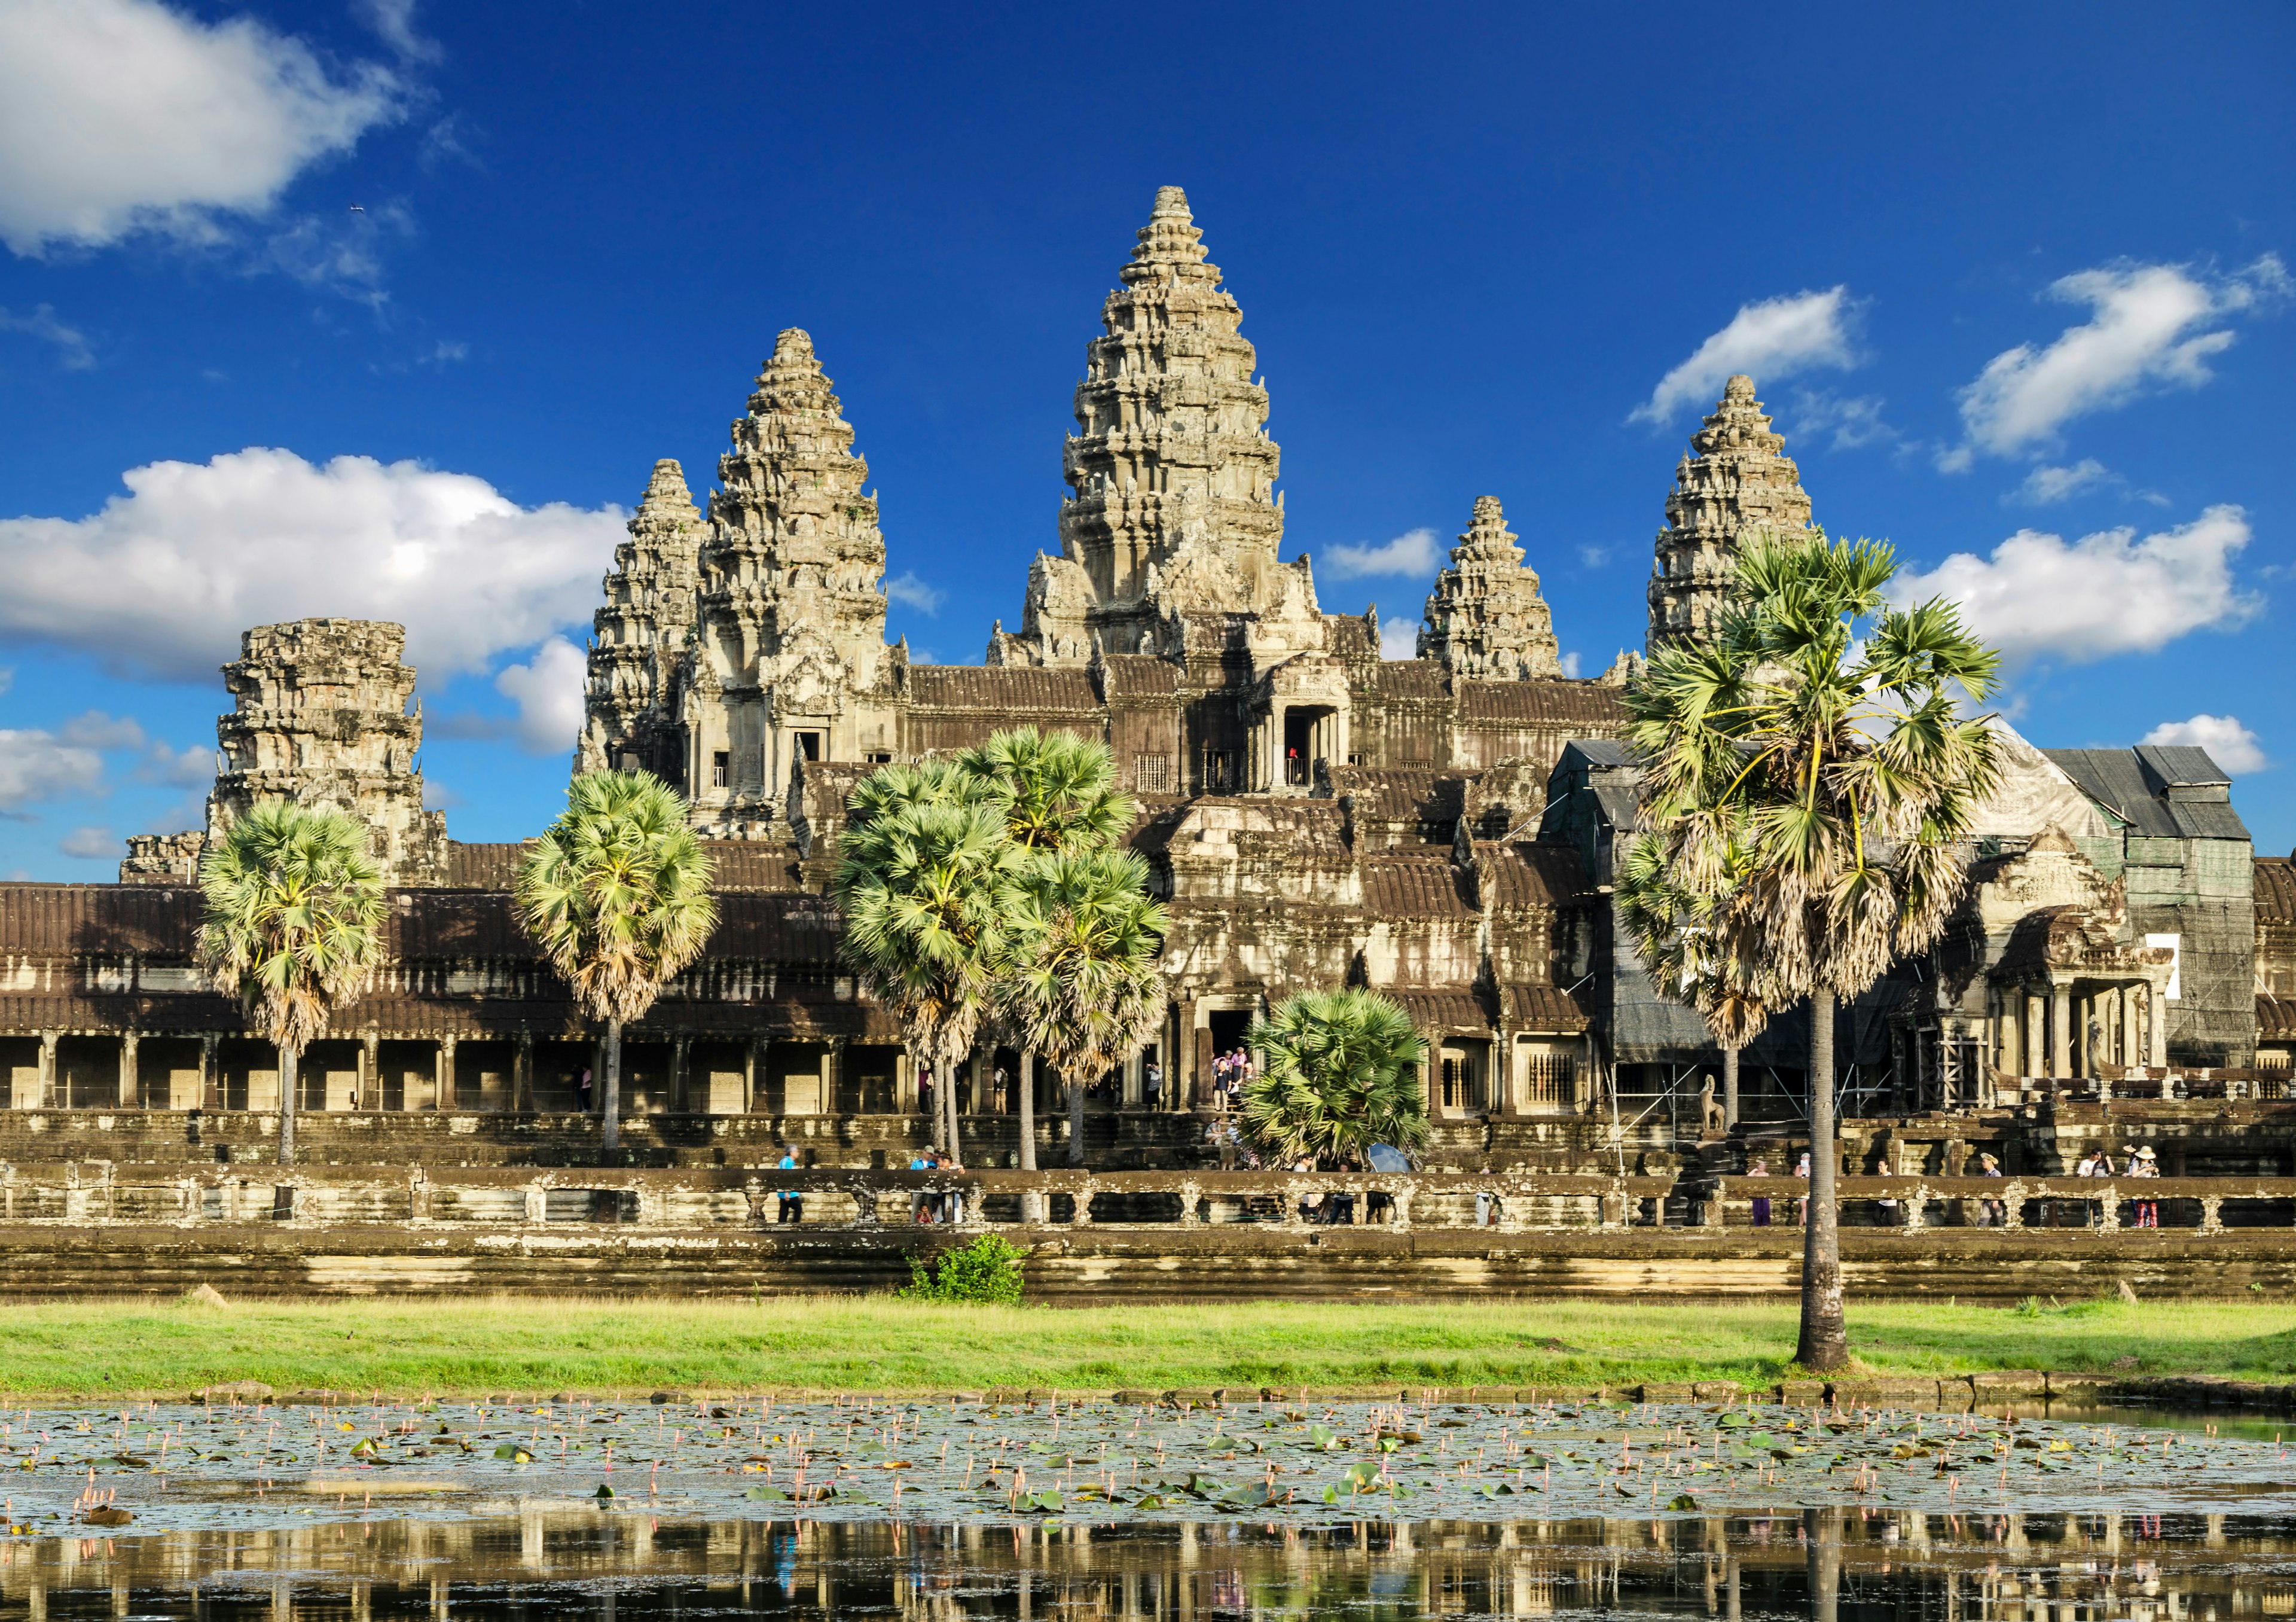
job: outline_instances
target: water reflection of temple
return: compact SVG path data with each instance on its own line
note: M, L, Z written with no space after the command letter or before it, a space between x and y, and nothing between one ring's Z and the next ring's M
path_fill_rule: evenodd
M1351 1617L1534 1616L1602 1607L1680 1616L1859 1615L2054 1622L2070 1616L2224 1618L2289 1614L2296 1521L2225 1515L1931 1514L1786 1511L1774 1517L1349 1525L1311 1529L1238 1522L1127 1526L735 1522L505 1505L501 1511L440 1524L396 1519L325 1524L284 1532L26 1538L0 1543L0 1615L29 1622L100 1618L221 1622L381 1622L578 1613L616 1622L732 1612L809 1618L882 1616L931 1622L988 1617L1152 1622L1344 1612Z

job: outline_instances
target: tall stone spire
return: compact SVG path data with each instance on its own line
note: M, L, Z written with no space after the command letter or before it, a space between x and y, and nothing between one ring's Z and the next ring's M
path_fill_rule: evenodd
M855 437L806 332L783 331L718 469L722 488L711 499L709 533L702 544L696 646L685 696L692 797L733 833L769 819L782 803L794 758L852 760L884 748L885 720L853 700L882 687L886 678L884 544L865 461L852 450Z
M1240 333L1241 309L1220 284L1181 187L1163 186L1103 312L1103 334L1088 343L1086 374L1073 397L1079 432L1064 446L1063 477L1072 492L1060 511L1061 556L1043 558L1032 576L1021 634L999 637L990 654L999 663L1083 663L1095 646L1109 653L1152 651L1160 606L1259 609L1298 589L1277 559L1283 515L1274 490L1280 450L1266 432L1269 397L1253 377L1255 350Z
M1423 624L1417 639L1417 656L1439 661L1456 677L1492 679L1556 678L1562 674L1550 608L1540 597L1538 575L1523 564L1525 553L1505 524L1499 499L1485 495L1474 502L1472 519L1426 601Z
M383 865L391 883L417 886L444 883L447 841L444 813L424 810L422 778L414 764L423 737L420 707L409 708L417 671L403 662L406 630L391 622L316 619L257 627L243 632L242 658L222 668L235 709L217 722L221 767L208 804L209 841L257 804L279 802L334 808L367 825L371 853Z
M1783 455L1784 442L1754 396L1754 382L1743 375L1728 378L1722 399L1691 441L1696 456L1682 459L1665 508L1668 525L1656 538L1656 564L1648 590L1650 617L1646 647L1652 652L1669 641L1708 634L1718 622L1742 532L1766 527L1784 531L1809 527L1812 508L1793 462Z
M682 787L687 772L682 737L672 696L676 669L695 618L702 525L677 460L658 460L646 490L615 556L616 569L604 579L605 605L595 612L587 665L585 728L574 758L576 773L605 769L649 770Z

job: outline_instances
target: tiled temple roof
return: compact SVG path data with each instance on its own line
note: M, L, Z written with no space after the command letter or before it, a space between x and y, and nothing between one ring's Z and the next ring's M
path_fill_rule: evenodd
M910 701L914 706L990 710L1019 716L1048 712L1096 713L1100 706L1089 670L1082 668L911 665L905 677Z
M1365 910L1374 918L1473 918L1477 914L1471 876L1454 867L1447 847L1431 853L1381 852L1365 857L1361 864Z

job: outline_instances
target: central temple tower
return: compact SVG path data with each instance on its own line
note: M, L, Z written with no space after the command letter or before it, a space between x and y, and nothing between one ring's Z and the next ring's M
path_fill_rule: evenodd
M1177 613L1189 609L1263 614L1306 589L1313 611L1304 571L1278 562L1283 514L1275 488L1280 450L1266 432L1269 396L1254 376L1255 350L1240 333L1241 309L1210 262L1181 187L1159 188L1150 219L1103 309L1103 334L1088 344L1086 374L1073 397L1078 431L1064 445L1063 476L1071 491L1059 513L1060 556L1039 556L1032 570L1021 633L996 632L988 653L989 663L1084 664L1093 654L1177 653Z

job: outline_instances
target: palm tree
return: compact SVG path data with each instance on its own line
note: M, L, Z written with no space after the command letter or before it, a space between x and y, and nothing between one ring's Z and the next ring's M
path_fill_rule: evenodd
M1068 1084L1070 1115L1070 1164L1084 1163L1085 1088L1141 1042L1160 1024L1165 1000L1156 960L1168 922L1167 910L1146 894L1147 864L1134 852L1098 850L1042 852L1020 868L1008 890L1000 1002L1006 1024L1028 1050L1040 1053Z
M1029 853L1097 851L1112 847L1129 830L1136 814L1136 803L1117 786L1113 755L1106 743L1062 731L1041 732L1032 726L1004 730L957 757L956 769L1004 804L1009 838ZM1037 1054L1022 1029L1007 1022L1004 1031L1023 1052L1019 1084L1021 1169L1037 1170L1033 1074ZM1082 1080L1070 1075L1070 1159L1079 1161L1083 1126Z
M865 779L849 801L850 816L840 840L836 886L846 929L842 950L869 992L901 1019L914 1063L929 1064L943 1083L935 1135L955 1149L953 1079L993 1000L1001 926L999 896L1020 856L1007 837L1002 798L944 762L890 768Z
M647 772L594 771L578 777L570 786L566 809L523 858L516 882L516 900L523 928L573 992L586 1017L605 1025L602 1157L610 1165L618 1157L621 1033L624 1024L643 1017L668 983L699 957L717 923L712 863L687 823L685 797Z
M1743 873L1747 852L1742 841L1728 846L1716 889L1697 890L1679 879L1668 860L1669 846L1680 839L1678 827L1670 837L1645 832L1630 843L1619 863L1616 887L1621 923L1658 990L1698 1011L1723 1055L1725 1130L1735 1132L1740 1119L1741 1050L1760 1034L1769 1017L1759 965L1731 960L1719 951L1716 922Z
M1297 994L1277 1006L1271 1017L1253 1022L1248 1044L1263 1057L1263 1067L1245 1084L1242 1106L1244 1122L1259 1145L1287 1161L1301 1156L1362 1157L1375 1143L1415 1149L1429 1141L1425 1087L1417 1072L1426 1057L1426 1045L1401 1006L1370 991L1351 989Z
M324 1031L332 1014L354 1000L364 989L381 955L385 891L380 868L365 854L365 828L340 813L282 803L258 805L231 825L201 867L205 919L201 943L201 965L214 984L234 990L250 1019L277 1050L280 1091L278 1165L293 1164L298 1060L307 1046Z
M1062 731L1040 732L1032 726L996 732L987 742L960 754L956 769L1004 798L1011 836L1016 844L1036 850L1089 850L1109 847L1123 838L1136 815L1136 803L1117 786L1113 756L1106 743Z
M1712 951L1723 964L1759 967L1740 981L1775 1006L1808 998L1812 1169L1797 1360L1813 1371L1838 1368L1848 1361L1836 1221L1833 1020L1836 1000L1865 992L1900 957L1929 947L1963 889L1972 816L1999 779L1988 719L1962 713L1962 698L1981 700L1994 687L1999 657L1964 630L1955 607L1939 600L1885 609L1896 557L1888 543L1751 531L1742 543L1734 597L1712 641L1669 645L1628 692L1631 738L1645 759L1644 821L1667 841L1667 868L1691 894L1714 898Z

